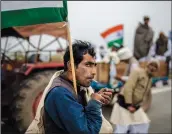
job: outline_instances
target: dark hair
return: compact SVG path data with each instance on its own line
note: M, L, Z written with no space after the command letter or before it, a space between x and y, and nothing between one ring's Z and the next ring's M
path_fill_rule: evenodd
M95 52L93 47L91 43L85 41L77 40L72 44L73 53L74 63L76 67L77 67L79 63L83 60L83 55L87 54L87 53L91 55L93 57L95 57ZM68 67L67 69L67 62L70 61L70 57L69 46L68 46L65 53L63 58L64 60L64 71L67 71Z
M144 16L144 22L146 20L150 20L149 16Z

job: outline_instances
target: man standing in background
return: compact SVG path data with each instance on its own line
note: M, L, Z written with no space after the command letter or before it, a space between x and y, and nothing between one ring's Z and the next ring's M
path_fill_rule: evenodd
M151 59L148 63L146 68L138 68L132 71L127 82L125 84L123 88L118 96L117 102L115 104L113 108L111 117L110 118L110 122L116 126L114 133L127 133L128 129L131 133L148 133L149 126L150 124L150 120L147 115L144 111L143 104L147 97L151 95L151 91L152 83L151 84L152 79L159 68L159 61L155 59Z
M152 29L149 25L150 18L147 16L145 16L144 19L144 24L140 23L137 29L136 30L134 44L134 57L138 60L144 61L146 56L148 55L150 47L151 47L153 40L153 36L154 34Z

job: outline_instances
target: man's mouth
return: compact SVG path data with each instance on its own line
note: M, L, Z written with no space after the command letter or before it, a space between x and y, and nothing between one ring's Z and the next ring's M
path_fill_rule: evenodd
M91 81L95 78L94 77L91 77L87 78L89 81Z

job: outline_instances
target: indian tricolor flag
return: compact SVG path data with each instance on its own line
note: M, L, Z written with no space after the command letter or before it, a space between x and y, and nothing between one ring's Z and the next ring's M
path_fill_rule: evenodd
M101 34L101 35L104 39L106 42L108 46L108 47L117 46L115 47L120 47L123 43L123 25L121 24L119 25L118 25L108 29L102 33Z
M21 30L25 37L35 34L49 33L53 35L57 35L57 31L59 33L60 28L64 26L65 22L67 19L68 12L67 11L67 2L68 1L65 0L61 1L1 1L1 29L9 28L11 27L13 28L20 33ZM61 34L65 32L60 31L60 35Z

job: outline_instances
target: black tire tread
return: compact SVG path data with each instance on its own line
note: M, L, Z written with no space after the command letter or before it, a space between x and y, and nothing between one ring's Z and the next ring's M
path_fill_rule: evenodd
M33 110L26 104L24 103L26 102L30 103L30 101L32 106L32 99L28 97L35 96L36 98L35 94L44 90L50 79L55 72L55 70L47 70L45 71L39 72L34 74L30 77L22 82L21 83L19 86L19 91L17 95L15 97L14 101L12 105L12 109L13 113L12 116L14 119L16 123L16 127L18 128L20 132L24 132L27 128L33 119L31 116L32 113L29 112L31 112L30 110ZM40 86L41 88L42 89L37 89L40 91L36 91L37 83L39 88ZM29 110L25 110L28 109L30 109ZM32 96L31 94L32 91ZM28 111L29 113L27 113Z

